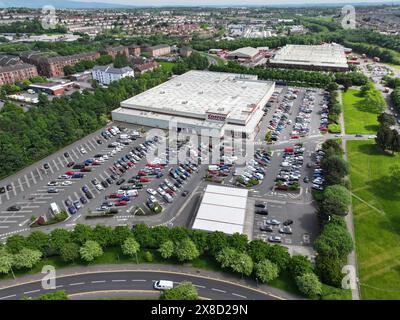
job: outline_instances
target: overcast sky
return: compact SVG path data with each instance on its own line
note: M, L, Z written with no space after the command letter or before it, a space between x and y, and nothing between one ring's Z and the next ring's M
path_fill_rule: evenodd
M312 4L319 3L317 4L326 3L346 3L369 2L377 2L386 3L390 1L384 0L76 0L74 1L87 2L96 2L115 3L145 6L152 6L175 5L245 5L243 4L252 5L257 5L280 4ZM398 2L398 0L394 0L394 2Z

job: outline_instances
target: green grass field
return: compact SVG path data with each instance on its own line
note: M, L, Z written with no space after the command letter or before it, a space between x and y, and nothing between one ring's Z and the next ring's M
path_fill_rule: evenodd
M377 118L378 114L366 111L363 108L362 101L363 99L360 95L358 90L350 89L343 93L343 107L345 123L345 130L346 134L375 134L378 129L378 123Z
M171 71L173 67L175 64L174 62L162 61L157 62L161 65L161 67L167 71Z
M353 207L357 256L360 278L362 299L400 299L400 191L398 187L391 184L388 179L391 165L400 163L400 156L385 155L378 149L373 141L351 141L347 142L350 166L350 174L353 193L364 201L361 201L353 197Z

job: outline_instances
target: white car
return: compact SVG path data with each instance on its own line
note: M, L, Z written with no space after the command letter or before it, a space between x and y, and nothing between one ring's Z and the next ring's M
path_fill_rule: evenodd
M70 176L69 176L65 174L62 175L57 178L60 179L70 179Z
M83 148L81 148L80 151L82 154L86 154L88 152Z
M101 184L97 184L96 187L97 190L100 191L104 190L104 188Z
M68 180L66 181L61 182L61 186L67 186L72 185L72 182Z
M158 193L162 196L164 196L166 193L163 189L159 187L157 190Z
M149 194L154 196L158 193L153 189L150 188L146 190Z
M376 137L376 135L370 135L369 134L368 139L375 139Z

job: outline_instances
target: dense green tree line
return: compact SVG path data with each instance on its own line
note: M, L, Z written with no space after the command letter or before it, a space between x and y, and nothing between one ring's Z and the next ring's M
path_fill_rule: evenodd
M68 32L65 26L58 24L54 28L50 29L44 29L41 22L39 19L35 19L31 21L25 20L27 21L17 21L10 24L5 24L0 25L0 33L11 33L24 34L22 33L31 34L37 34L64 33Z
M211 71L236 73L257 75L259 79L280 81L281 82L293 84L314 86L319 87L326 87L335 81L340 84L346 81L345 79L349 79L353 85L362 85L366 83L368 79L366 76L359 72L336 73L332 73L291 69L282 69L263 67L250 68L242 66L235 62L231 61L222 66L215 65L209 66Z
M192 55L175 64L172 69L173 74L182 74L190 70L203 70L207 68L209 64L207 57L205 57L200 54L196 52L193 52Z
M391 127L396 124L396 118L392 115L384 112L378 116L379 127L375 141L382 151L390 150L393 153L400 152L400 135L397 129Z
M342 267L347 263L347 257L352 250L354 245L351 236L348 232L344 217L348 213L348 209L351 203L351 196L349 191L344 185L344 179L348 173L348 169L347 164L343 158L343 151L338 141L332 139L323 143L322 150L325 152L321 166L326 180L325 185L325 189L317 199L317 212L321 226L321 230L320 234L314 243L314 248L317 252L316 265L316 273L324 283L340 288L343 275L341 272Z
M24 167L41 159L69 144L104 126L112 110L118 107L121 101L157 85L167 80L169 75L161 68L149 73L147 73L136 78L127 78L111 84L108 89L96 88L94 92L84 91L82 93L76 92L69 96L64 96L48 101L46 96L41 95L38 107L31 108L26 113L20 107L10 103L6 103L0 112L0 177L4 177L17 171Z
M14 235L9 237L4 245L0 243L0 273L6 274L14 270L28 271L39 263L41 259L51 256L59 256L66 263L91 263L103 255L104 251L110 248L119 248L124 255L132 259L140 253L148 253L144 256L152 256L151 252L172 263L180 263L189 262L201 256L215 261L221 268L231 272L258 279L262 283L268 283L277 278L280 273L285 272L297 283L300 291L307 296L316 297L321 293L321 282L315 274L312 266L308 258L301 256L295 256L291 257L286 247L279 245L271 245L261 240L249 241L246 235L236 233L232 235L216 232L209 233L204 231L187 229L183 227L170 228L165 226L150 227L143 224L136 225L132 230L127 226L118 226L114 228L103 225L93 226L78 224L73 231L62 229L55 229L49 234L39 231L32 232L29 236ZM146 262L152 259L146 257Z

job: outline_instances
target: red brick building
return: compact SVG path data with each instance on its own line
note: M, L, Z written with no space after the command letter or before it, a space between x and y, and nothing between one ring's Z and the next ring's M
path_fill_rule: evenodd
M157 57L167 55L171 53L171 48L169 45L161 44L159 45L152 46L148 47L145 47L144 50L145 52L149 52L151 57Z
M33 77L38 76L38 74L36 66L28 64L18 64L4 67L0 67L0 85L9 84L13 84L18 81L21 81L29 79Z
M102 50L101 49L101 54L106 54L112 56L114 59L119 53L128 57L129 55L129 48L126 46L117 46L115 47L109 47Z
M135 56L140 56L141 52L141 47L137 45L130 45L129 47L128 45L129 54Z

